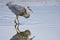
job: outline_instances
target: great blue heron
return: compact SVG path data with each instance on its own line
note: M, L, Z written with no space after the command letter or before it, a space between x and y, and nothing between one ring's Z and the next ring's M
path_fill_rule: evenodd
M28 5L27 8L24 7L20 5L16 4L12 3L14 2L9 2L5 5L7 6L8 6L8 7L16 16L16 18L14 22L15 22L15 26L16 31L19 32L17 30L19 26L19 23L18 17L21 16L26 17L24 18L29 18L30 16L30 11L32 11ZM16 21L17 19L18 23ZM18 24L18 27L16 27L17 26Z

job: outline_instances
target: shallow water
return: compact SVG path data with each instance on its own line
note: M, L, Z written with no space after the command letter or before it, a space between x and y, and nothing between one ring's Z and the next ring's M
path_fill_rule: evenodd
M26 19L23 17L19 17L19 20L21 24L20 27L21 31L27 29L28 29L32 32L32 36L35 36L34 40L60 40L59 36L60 38L60 7L58 6L30 6L33 11L33 14L32 12L30 18ZM0 40L8 40L16 33L14 27L14 22L15 16L5 5L4 7L0 7Z

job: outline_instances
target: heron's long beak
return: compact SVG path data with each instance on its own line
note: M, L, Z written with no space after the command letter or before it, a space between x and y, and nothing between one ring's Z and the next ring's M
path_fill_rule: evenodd
M32 12L33 13L32 9L28 9Z
M33 12L31 8L28 6L27 8L32 12Z

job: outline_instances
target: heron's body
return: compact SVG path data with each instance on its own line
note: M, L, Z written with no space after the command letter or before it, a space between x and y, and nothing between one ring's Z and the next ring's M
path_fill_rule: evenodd
M10 3L8 5L9 10L10 8L11 10L15 15L20 16L24 16L25 18L29 18L30 14L28 9L22 6L16 4Z

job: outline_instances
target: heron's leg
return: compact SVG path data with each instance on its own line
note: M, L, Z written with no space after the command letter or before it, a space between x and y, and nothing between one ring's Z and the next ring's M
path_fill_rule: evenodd
M17 26L18 28L17 16L16 17L14 21L15 25L14 26L17 33L18 33L18 31Z
M16 16L16 18L19 26L19 23L20 25L18 18L20 16Z
M19 29L19 22L18 17L20 16L16 16L17 22L18 22L17 25L17 32L19 33L20 32Z
M14 26L17 33L17 29L16 26L17 28L17 23L15 19L14 23L16 24Z

